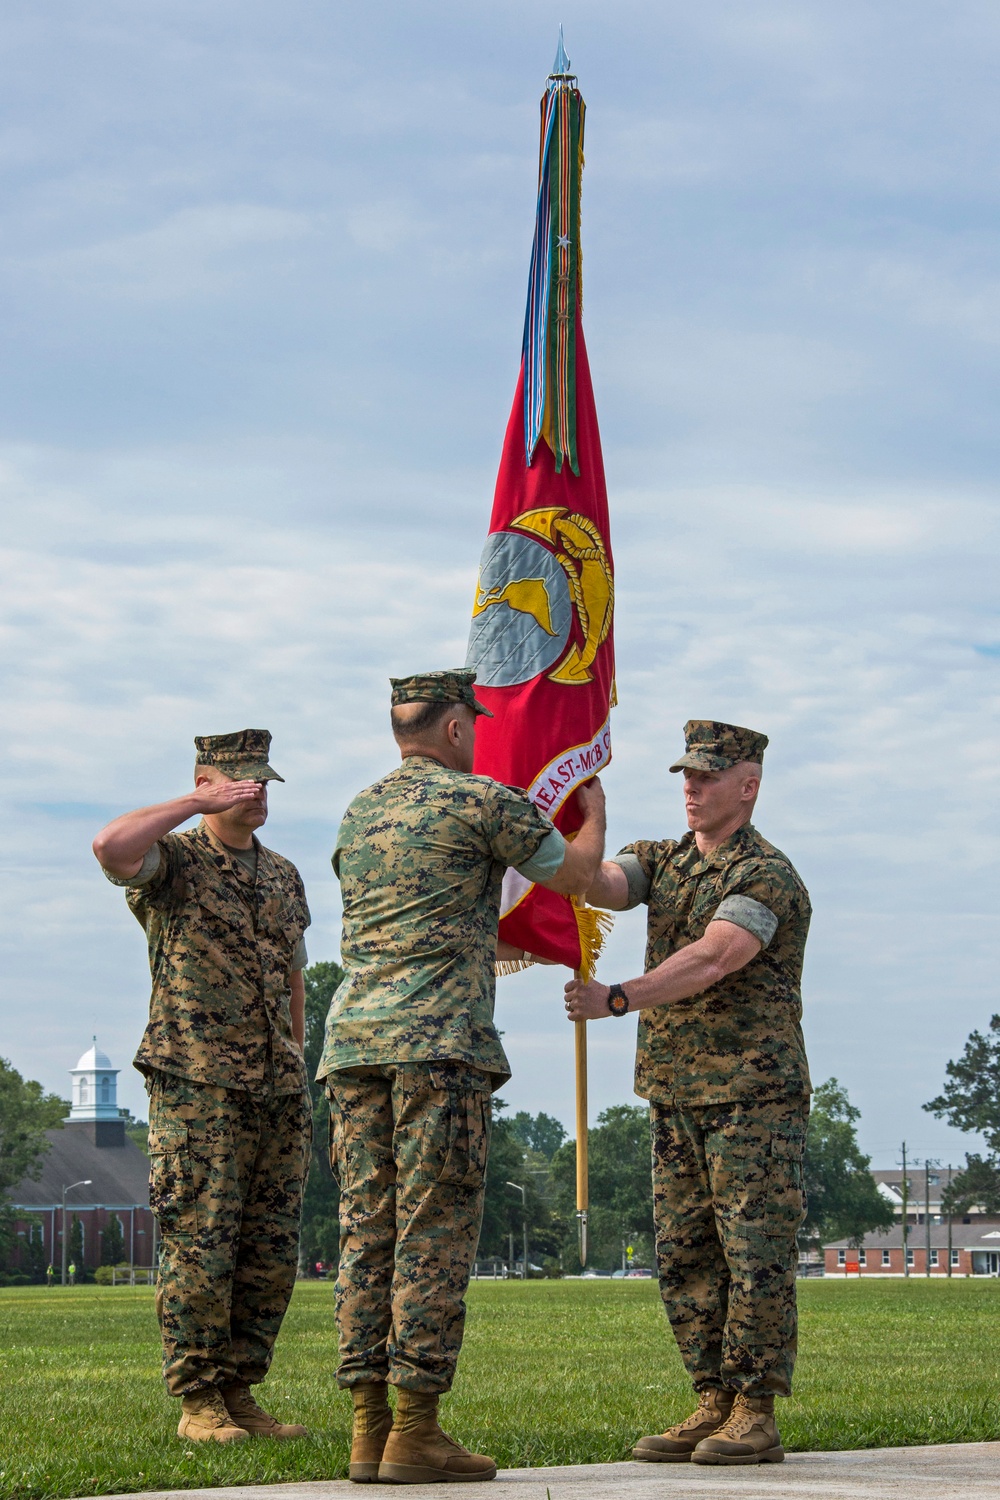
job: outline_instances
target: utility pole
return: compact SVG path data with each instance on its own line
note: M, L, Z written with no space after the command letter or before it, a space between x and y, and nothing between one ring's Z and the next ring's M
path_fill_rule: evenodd
M914 1158L913 1165L918 1166L923 1165L925 1177L924 1222L925 1234L925 1276L929 1277L931 1273L930 1189L930 1172L932 1168L941 1165L938 1159L925 1158L921 1164L920 1158Z
M931 1273L931 1241L930 1218L930 1174L931 1168L940 1166L940 1159L924 1158L925 1182L925 1274L928 1278Z
M903 1255L904 1277L909 1278L909 1267L907 1250L908 1230L908 1190L906 1144L904 1139L902 1146L902 1235Z
M947 1218L947 1277L952 1278L952 1222L951 1199L952 1165L948 1165L948 1200L949 1204Z

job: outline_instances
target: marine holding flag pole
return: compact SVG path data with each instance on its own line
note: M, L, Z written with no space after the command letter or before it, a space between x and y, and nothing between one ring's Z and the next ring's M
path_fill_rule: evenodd
M522 786L567 837L581 825L574 792L611 761L610 709L615 700L612 622L614 591L607 497L597 418L581 320L580 200L585 106L566 56L560 27L559 47L541 104L541 138L538 191L519 382L504 440L490 523L475 594L467 665L477 671L476 693L495 716L478 722L475 770L505 783ZM584 904L549 892L509 870L504 883L499 935L515 947L590 976L611 919ZM581 1263L585 1263L587 1214L586 1022L577 1023L577 1189Z

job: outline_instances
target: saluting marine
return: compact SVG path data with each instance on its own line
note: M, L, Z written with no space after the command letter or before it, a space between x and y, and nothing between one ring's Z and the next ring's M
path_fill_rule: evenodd
M94 841L94 851L111 883L125 887L129 907L146 932L153 983L149 1019L135 1061L150 1094L150 1202L162 1235L156 1302L162 1337L164 1375L169 1393L183 1400L178 1434L189 1441L241 1442L252 1434L284 1439L306 1435L304 1426L280 1423L257 1405L250 1388L265 1379L297 1269L300 1208L311 1143L311 1112L303 1054L305 934L310 918L301 879L293 864L262 845L254 833L267 819L267 781L283 781L268 763L270 733L252 729L197 738L194 792L124 815L107 826ZM200 813L200 826L177 835L170 830Z
M685 726L686 752L670 769L683 772L688 832L681 840L637 841L605 863L587 898L593 905L620 910L648 906L646 973L623 984L567 984L567 1013L572 1020L640 1012L635 1088L650 1101L655 1222L660 1289L677 1343L699 1401L692 1416L662 1434L643 1438L633 1451L639 1460L733 1465L780 1461L784 1455L773 1413L774 1396L788 1396L796 1350L796 1235L804 1215L802 1162L811 1088L801 1028L801 973L811 911L808 893L790 861L749 823L760 786L766 735L715 721L691 721Z

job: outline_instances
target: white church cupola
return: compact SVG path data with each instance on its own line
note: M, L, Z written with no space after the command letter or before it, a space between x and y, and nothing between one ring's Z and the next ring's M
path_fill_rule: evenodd
M72 1104L69 1121L88 1121L119 1120L119 1113L117 1103L117 1077L119 1070L113 1067L109 1058L98 1048L95 1036L92 1047L81 1056L75 1068L71 1070L72 1086Z

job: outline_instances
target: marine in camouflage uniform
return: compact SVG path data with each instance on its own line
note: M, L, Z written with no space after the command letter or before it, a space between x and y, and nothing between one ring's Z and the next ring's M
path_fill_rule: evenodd
M161 1234L156 1304L163 1340L163 1371L169 1393L184 1400L181 1436L236 1442L252 1432L278 1437L303 1435L306 1429L277 1422L259 1409L248 1389L264 1380L296 1275L301 1201L311 1142L311 1111L301 1044L302 969L307 961L303 936L310 919L302 882L291 862L263 846L250 830L266 820L266 781L281 779L268 763L269 733L248 729L231 735L198 738L195 793L118 819L94 843L109 880L126 888L127 903L146 933L153 981L149 1019L135 1059L150 1092L150 1200ZM201 810L201 825L179 835L168 830Z
M510 865L531 881L547 882L562 868L569 845L523 793L471 773L476 703L473 672L453 671L393 680L394 731L405 759L351 802L340 827L332 862L343 892L342 982L332 1001L318 1077L325 1080L331 1112L331 1167L340 1184L341 1235L337 1303L340 1356L337 1382L354 1393L356 1418L350 1477L408 1482L437 1478L490 1479L496 1472L492 1460L467 1454L436 1427L436 1399L452 1385L465 1322L464 1298L480 1232L491 1121L491 1095L511 1074L494 1022L494 968L502 878ZM398 1388L396 1427L390 1432L386 1383Z
M726 1439L695 1453L732 1412L736 1395L749 1399L756 1412L769 1410L774 1395L789 1395L796 1348L796 1234L804 1216L802 1169L810 1083L801 1028L801 973L811 910L807 890L788 859L749 823L767 737L713 721L692 721L685 727L687 752L670 770L686 770L691 831L680 840L633 842L607 863L589 899L623 909L648 905L646 978L616 986L568 986L570 1014L579 1015L578 994L619 1014L640 1008L635 1091L650 1101L655 1221L660 1289L680 1352L702 1405L687 1425L638 1445L636 1457L668 1460L695 1456L698 1462L754 1462L783 1456L776 1438L762 1447L734 1438L735 1456L722 1453ZM738 803L718 842L699 831L698 784L709 791L724 779Z

